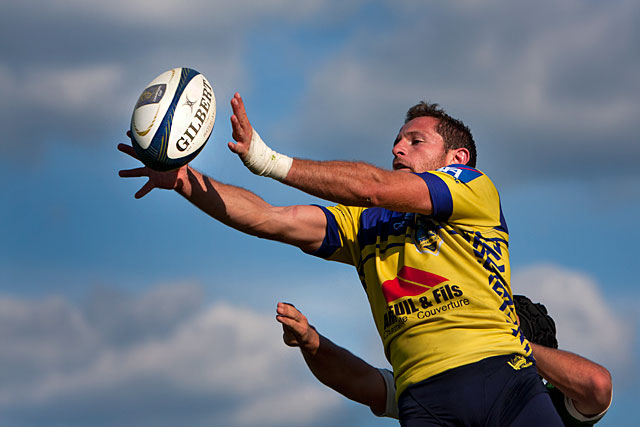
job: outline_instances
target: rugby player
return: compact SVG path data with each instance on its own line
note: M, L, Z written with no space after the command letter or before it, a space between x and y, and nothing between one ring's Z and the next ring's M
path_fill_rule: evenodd
M386 170L361 162L329 161L322 162L289 157L271 149L251 126L241 97L237 92L231 100L233 140L228 146L254 174L269 177L307 193L338 204L334 206L272 206L250 191L218 182L187 165L170 172L157 172L145 167L120 171L120 177L149 177L148 181L135 195L138 199L156 188L173 189L210 216L245 233L294 245L306 252L325 259L354 265L368 298L375 323L394 371L401 424L406 426L438 424L432 413L423 410L425 400L452 392L458 393L459 399L442 399L442 414L465 423L459 417L490 420L497 425L561 425L561 420L537 374L531 346L518 329L511 293L507 227L496 188L486 175L475 168L476 148L469 128L435 105L422 102L410 108L393 144L393 170ZM119 150L136 157L131 145L120 144ZM464 397L463 391L471 396L482 395L484 400ZM489 379L483 373L494 372Z

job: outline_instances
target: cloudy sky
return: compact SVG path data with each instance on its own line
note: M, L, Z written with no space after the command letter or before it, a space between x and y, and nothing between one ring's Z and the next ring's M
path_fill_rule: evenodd
M540 2L259 0L225 1L45 0L38 2L9 0L0 3L0 177L4 185L0 197L0 424L14 426L214 425L247 426L397 425L394 421L375 419L366 408L349 402L315 382L296 350L284 347L274 313L277 301L295 302L322 333L378 366L387 366L356 274L351 268L308 257L296 249L242 235L210 219L175 194L156 190L140 201L132 196L145 181L119 179L116 171L137 165L118 151L139 93L158 73L181 65L201 71L213 84L219 112L212 138L192 165L217 179L249 188L273 204L324 203L267 179L252 176L225 147L230 138L230 99L235 90L243 94L252 123L273 148L290 155L316 159L358 159L389 168L391 146L408 107L423 99L438 103L470 126L479 147L478 165L498 186L511 233L512 289L545 303L556 320L561 347L584 355L610 368L614 379L614 402L600 426L629 425L635 418L640 321L636 306L640 299L633 249L640 238L636 222L640 215L640 124L640 4L634 0Z

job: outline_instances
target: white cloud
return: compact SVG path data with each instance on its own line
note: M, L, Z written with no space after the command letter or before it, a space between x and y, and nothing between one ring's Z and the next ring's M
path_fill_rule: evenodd
M437 15L442 22L433 22L436 31L443 30L444 51L450 50L448 57L430 45L426 50L416 49L417 56L421 56L425 79L433 76L433 68L449 70L451 78L437 81L436 90L445 100L453 92L453 102L471 105L476 112L484 110L491 114L520 121L533 121L547 126L576 125L598 128L605 126L609 128L628 122L640 112L640 102L623 87L627 85L638 87L634 76L640 64L628 55L633 51L635 20L638 14L638 3L631 0L619 0L602 5L592 5L576 0L561 3L545 2L506 5L502 2L465 2L463 7L452 6L437 8L424 3L418 12L413 7L403 10L407 15L427 20ZM388 35L395 39L389 44L400 47L400 38L409 34L428 43L435 34L426 25L408 33L399 31ZM460 38L452 38L450 27L457 31L464 25ZM417 80L399 81L400 86L415 85ZM458 70L457 65L467 66L467 70ZM614 76L622 81L610 81ZM389 66L377 69L388 71Z
M29 153L29 157L38 157L43 140L58 137L92 143L99 138L103 130L114 123L114 118L124 118L122 127L128 126L127 118L132 110L134 96L128 88L124 69L119 64L59 65L44 65L38 64L25 70L13 69L5 66L0 74L0 91L4 94L0 102L0 109L3 113L4 137L0 143L0 149Z
M468 123L479 141L481 165L505 169L511 180L523 175L523 170L558 174L560 163L567 169L567 158L576 166L611 166L615 158L602 157L602 140L606 137L608 148L638 153L634 140L640 107L637 76L640 66L637 55L629 55L635 50L638 2L621 0L605 5L549 2L506 4L502 2L453 4L435 6L431 3L400 2L404 8L393 3L393 18L402 24L377 27L375 32L363 27L341 45L311 78L308 91L301 104L307 106L299 125L283 137L296 142L300 134L310 134L319 149L311 155L365 159L384 166L389 166L391 144L407 108L422 99L441 103L447 111ZM515 165L512 160L524 157L529 160Z
M14 355L17 348L39 375L27 377L21 367L12 382L0 382L0 419L18 426L41 418L54 423L68 421L73 425L93 425L103 405L110 405L107 424L171 425L169 421L158 424L154 420L166 411L167 416L181 416L185 425L206 425L207 420L216 419L226 425L312 425L327 412L338 412L342 399L313 380L306 373L302 359L296 350L289 349L282 344L280 327L271 316L221 302L199 309L194 308L195 299L201 299L201 291L196 286L181 286L156 289L134 298L122 294L119 298L106 298L104 305L112 305L114 317L125 316L120 328L147 331L149 319L165 324L164 333L133 333L137 340L118 345L105 333L112 329L84 315L84 311L59 298L30 301L6 297L0 298L1 339L5 344L0 355L0 365L8 371L21 364ZM142 422L126 416L135 402L135 411L142 413ZM121 396L135 396L135 400L127 403ZM172 403L183 402L184 408ZM95 300L89 307L96 308ZM158 311L149 310L154 305Z
M555 321L560 348L582 355L602 364L611 370L616 371L622 379L632 366L633 358L633 347L638 331L634 330L634 322L622 317L618 308L613 306L595 281L586 274L550 264L531 266L514 273L512 280L512 289L514 294L523 294L534 300L544 304Z
M99 341L95 336L93 328L84 321L80 311L63 299L56 297L51 297L35 301L28 301L8 297L0 298L0 339L4 344L0 349L0 359L4 368L1 372L3 391L8 393L14 385L35 382L38 377L51 370L64 370L83 361L99 347Z
M11 83L16 90L14 94L16 98L14 102L18 101L32 107L40 107L56 111L63 110L76 117L79 122L88 112L92 115L103 115L108 113L110 108L118 105L114 92L118 93L124 76L124 71L121 66L114 64L101 65L93 64L82 67L66 67L51 69L34 69L24 74L14 75Z
M0 72L0 86L4 95L0 103L7 130L1 148L30 145L10 143L31 137L34 141L60 136L88 141L87 129L101 133L127 123L132 105L144 83L169 67L187 65L200 70L212 80L220 103L226 103L233 91L272 83L262 80L261 69L248 58L251 49L247 42L261 31L277 34L301 33L301 37L287 37L289 52L271 55L276 61L302 51L301 59L283 65L291 75L301 75L308 92L296 105L305 106L274 125L273 135L298 144L301 134L308 143L301 156L363 159L388 167L390 146L407 107L424 97L441 103L452 114L463 118L481 139L480 159L483 167L498 165L506 170L518 153L531 160L504 173L512 176L545 164L551 173L570 155L576 165L602 164L601 141L606 137L609 145L633 153L640 102L635 96L639 63L633 54L638 2L617 0L605 6L580 2L521 4L463 2L449 3L382 2L380 7L387 7L391 18L378 22L360 2L298 2L287 0L232 2L154 2L146 1L84 2L76 0L46 1L34 16L21 1L4 7L8 31L19 35ZM328 41L310 43L305 37L329 22ZM11 27L25 18L49 37ZM266 99L253 101L264 110L271 108ZM268 129L257 114L254 118L259 129ZM35 112L39 120L35 126L28 119ZM313 57L314 68L304 61Z
M170 32L178 28L193 31L206 26L220 26L226 29L241 23L245 25L257 20L276 17L295 20L306 19L311 15L328 9L328 2L317 0L302 2L291 0L243 0L231 2L223 0L208 1L204 0L191 0L180 2L165 0L160 1L146 0L116 0L108 2L89 2L78 0L50 0L41 2L39 7L51 17L94 19L110 21L118 25L128 25L144 28L166 27ZM17 2L11 2L12 9L26 7Z
M23 71L0 65L0 92L4 93L0 101L0 111L4 112L2 121L5 131L4 137L0 141L0 150L14 150L28 152L30 158L38 155L42 142L53 138L89 144L101 143L106 133L127 129L134 103L146 84L166 69L186 63L206 75L212 83L218 103L224 103L232 97L233 88L247 79L239 57L233 52L203 59L195 63L176 59L167 65L166 58L156 58L152 51L142 60L144 64L135 70L125 69L124 63L84 64L36 64Z
M262 398L247 402L247 406L241 411L237 411L232 420L240 426L254 425L258 426L267 425L281 426L286 425L310 425L319 422L320 426L328 418L329 411L335 410L341 398L337 393L329 392L316 386L306 385L300 385L293 387L280 387L266 394Z
M320 20L333 20L336 9L344 13L356 7L358 2L348 5L341 2L277 0L228 2L224 1L130 1L90 2L74 0L49 0L40 3L36 9L24 2L11 1L0 4L1 36L12 40L0 60L0 114L5 135L0 141L0 149L10 152L29 153L29 159L37 156L44 141L61 141L93 144L103 142L105 136L127 128L134 103L147 82L167 69L183 66L192 67L206 75L213 85L218 104L225 108L234 92L240 88L247 92L251 87L247 40L263 27L287 28L311 22L315 25Z

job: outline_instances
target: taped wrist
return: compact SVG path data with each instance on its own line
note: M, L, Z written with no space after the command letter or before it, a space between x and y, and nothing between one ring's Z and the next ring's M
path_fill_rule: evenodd
M249 151L243 162L248 169L255 174L272 178L281 181L286 177L292 165L292 158L277 152L269 148L261 138L254 128Z

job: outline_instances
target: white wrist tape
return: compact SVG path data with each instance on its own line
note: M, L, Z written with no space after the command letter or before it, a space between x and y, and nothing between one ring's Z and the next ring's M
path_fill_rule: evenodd
M266 176L281 181L286 177L292 165L293 159L285 155L279 153L269 148L261 138L254 128L249 151L243 162L252 173L262 176Z

